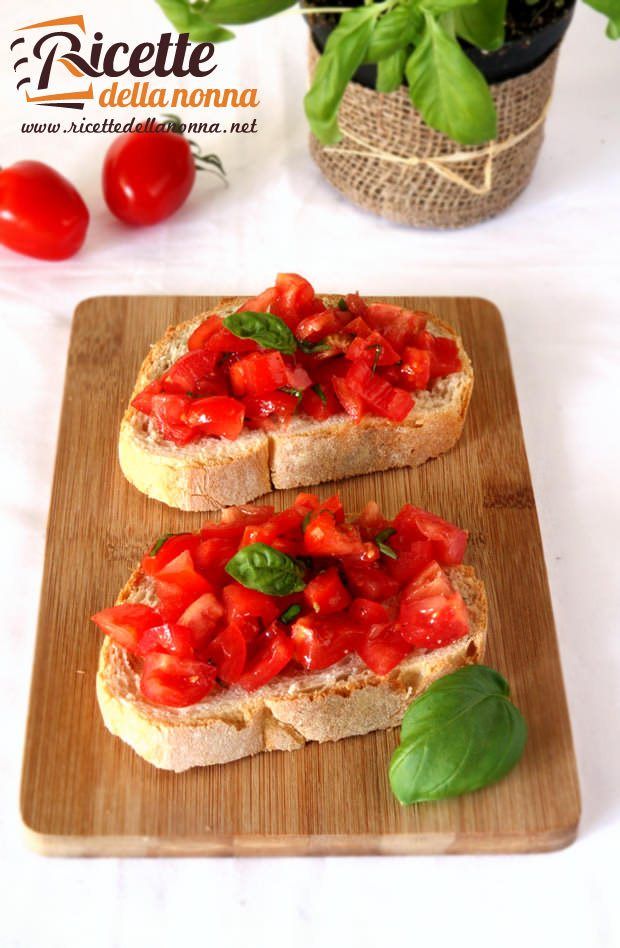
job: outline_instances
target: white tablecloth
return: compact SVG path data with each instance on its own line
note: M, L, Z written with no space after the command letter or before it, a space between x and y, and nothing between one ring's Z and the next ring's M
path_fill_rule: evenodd
M620 766L618 530L620 323L620 124L618 120L619 46L604 40L602 19L580 8L563 50L542 158L530 188L506 214L471 230L430 234L397 227L353 208L323 181L308 155L301 102L305 80L305 29L293 13L272 24L241 30L238 42L218 50L217 84L260 88L259 133L202 141L220 152L230 174L229 189L205 176L180 214L152 230L128 231L109 216L100 197L99 176L104 142L100 136L20 135L26 107L17 105L11 63L3 60L2 165L27 157L50 161L79 185L93 212L88 242L79 256L62 264L39 263L0 250L0 283L5 350L2 385L2 596L5 643L1 668L0 816L2 833L0 941L3 945L81 947L202 943L291 945L407 943L438 940L440 944L610 946L620 941L617 889ZM497 302L506 321L547 559L581 778L584 817L577 843L565 851L542 856L232 860L47 860L28 852L22 843L17 797L49 494L72 309L82 297L106 293L250 293L267 285L277 270L303 271L322 291L358 288L361 292L482 295ZM88 25L113 38L152 39L166 24L153 2L82 3ZM44 0L2 8L3 37L25 22L72 12Z

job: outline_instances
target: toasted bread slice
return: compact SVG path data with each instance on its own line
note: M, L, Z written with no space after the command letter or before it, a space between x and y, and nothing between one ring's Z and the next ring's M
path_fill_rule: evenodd
M387 676L377 676L354 654L323 671L283 673L251 694L238 687L220 688L196 705L180 709L153 706L140 697L137 661L121 647L106 639L101 649L97 681L98 700L107 730L126 741L140 756L157 767L179 772L192 767L224 763L267 750L295 750L309 741L333 741L399 725L410 702L438 678L466 664L474 664L482 659L486 643L487 605L484 586L470 566L447 567L446 571L467 605L471 632L454 643L429 652L413 652ZM151 582L137 569L119 596L117 602L139 602L157 606Z
M416 393L415 406L403 423L397 424L375 416L366 416L357 424L344 412L321 422L299 416L278 431L244 431L236 441L206 437L181 448L161 438L149 417L130 406L122 419L119 441L119 460L125 477L138 489L153 498L184 510L203 511L244 503L276 488L299 487L389 468L418 465L449 450L460 437L473 387L473 369L461 341L451 327L431 316L427 325L432 334L453 337L458 344L462 370L435 382L431 390ZM170 329L152 348L139 372L132 399L152 380L160 377L187 349L187 339L208 314L203 313ZM239 299L222 303L212 311L224 316L237 310L245 301ZM327 304L336 305L337 298L325 297Z

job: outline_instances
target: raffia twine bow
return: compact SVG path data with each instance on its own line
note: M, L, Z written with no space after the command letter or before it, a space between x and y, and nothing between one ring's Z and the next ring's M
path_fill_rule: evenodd
M523 131L509 136L502 141L494 140L482 148L469 151L459 151L449 154L424 157L414 155L406 156L386 151L368 141L361 138L349 129L342 127L343 135L360 147L356 149L344 148L340 145L332 146L323 146L322 151L346 155L374 158L384 162L405 165L410 167L427 166L439 176L463 188L473 194L481 196L489 193L493 186L493 163L496 156L514 147L527 138L544 123L550 106L551 97L549 97L537 119ZM467 161L485 158L483 173L483 184L475 185L449 166Z

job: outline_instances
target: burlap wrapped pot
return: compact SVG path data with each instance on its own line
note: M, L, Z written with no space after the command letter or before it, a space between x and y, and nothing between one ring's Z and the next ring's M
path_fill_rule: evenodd
M498 115L498 135L495 141L483 146L462 146L429 127L411 103L406 88L385 95L352 82L347 86L339 113L343 139L335 146L324 146L311 134L311 153L326 178L355 204L398 223L427 228L457 228L474 224L497 214L513 202L530 180L544 136L544 123L551 96L558 55L557 48L541 65L527 74L490 86ZM310 42L310 66L312 72L318 60L317 48Z

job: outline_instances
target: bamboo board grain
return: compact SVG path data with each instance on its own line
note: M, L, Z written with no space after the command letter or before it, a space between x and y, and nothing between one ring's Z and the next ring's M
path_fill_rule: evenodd
M172 510L141 495L123 479L115 456L118 424L143 356L168 325L209 307L215 298L103 297L84 301L75 311L52 497L22 783L21 812L29 843L40 852L57 855L211 855L514 852L551 850L569 844L575 837L580 809L577 775L542 548L504 331L498 310L485 300L466 298L394 299L413 308L428 309L458 327L476 369L475 389L463 438L450 454L420 467L364 476L318 488L323 497L337 488L349 510L359 510L367 500L375 497L391 516L409 499L468 528L471 536L468 558L486 582L491 613L486 661L506 675L530 728L526 753L516 769L501 783L460 799L402 808L390 794L386 769L398 736L395 730L304 748L293 753L277 752L179 775L154 769L104 730L96 703L94 682L100 639L87 617L112 601L151 540L163 533L197 528L205 516ZM271 496L278 510L288 504L296 491L281 491Z

